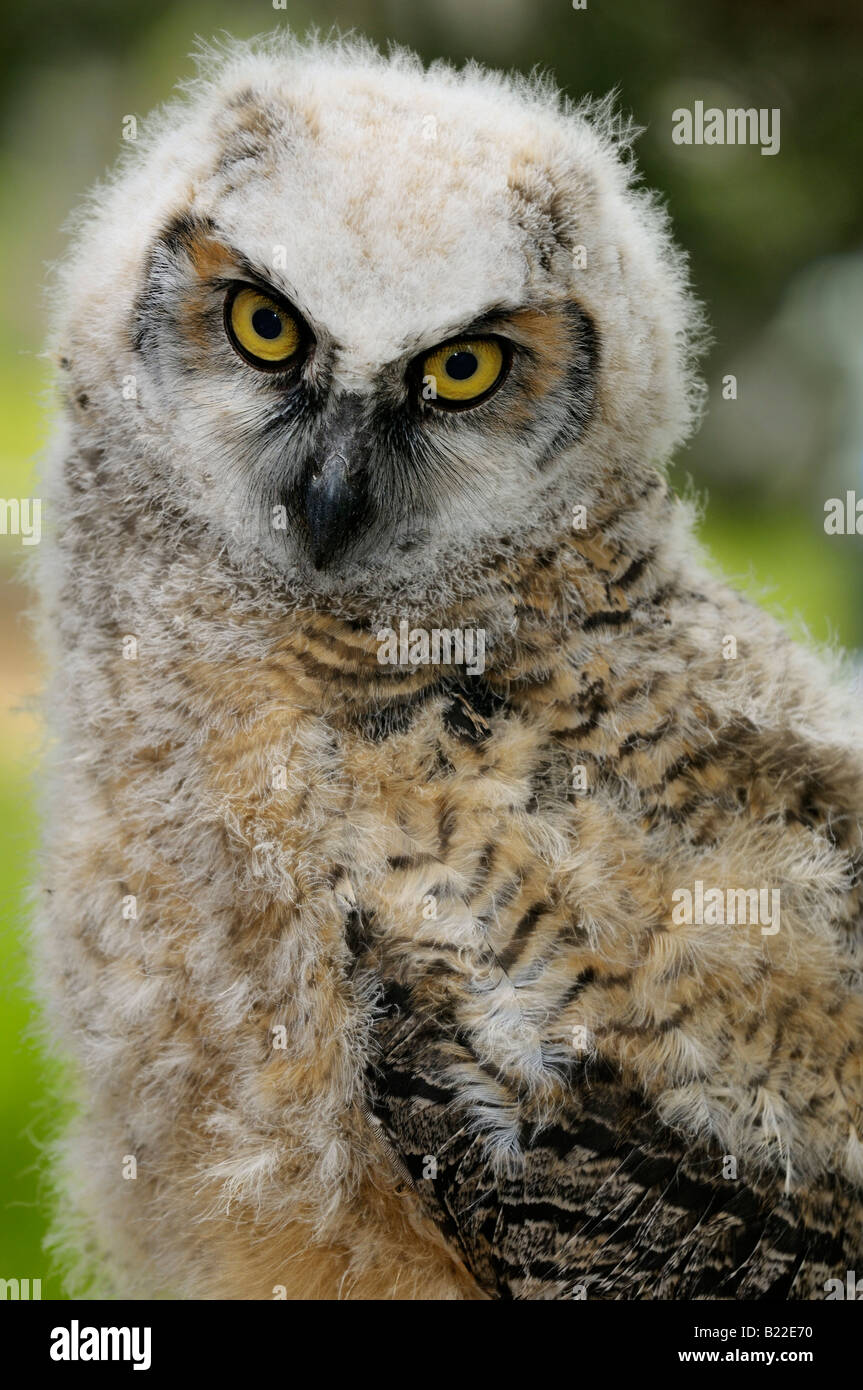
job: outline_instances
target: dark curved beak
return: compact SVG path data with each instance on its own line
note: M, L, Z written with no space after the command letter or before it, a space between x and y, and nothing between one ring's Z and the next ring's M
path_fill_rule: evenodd
M309 536L312 562L317 570L326 569L334 558L344 549L362 518L364 509L362 492L351 476L347 459L340 452L328 456L319 470L311 472L305 491L305 513Z
M348 395L342 398L335 415L325 430L321 443L322 462L314 461L309 466L303 486L302 504L307 526L312 562L317 570L327 569L338 555L345 551L368 516L367 479L367 449L363 440L362 398Z

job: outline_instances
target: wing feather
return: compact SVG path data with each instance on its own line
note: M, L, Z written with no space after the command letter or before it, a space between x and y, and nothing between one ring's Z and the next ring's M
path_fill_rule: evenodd
M445 1019L422 1016L402 987L389 984L377 1034L373 1110L410 1176L422 1208L435 1220L486 1294L503 1299L823 1299L826 1279L844 1276L860 1260L863 1213L859 1194L833 1177L803 1192L787 1193L779 1175L754 1174L735 1180L723 1177L723 1156L704 1145L693 1146L659 1120L647 1103L608 1066L595 1065L574 1071L566 1111L544 1126L522 1125L518 1153L496 1160L494 1115L468 1108L455 1074L472 1060L467 1039L453 1037Z

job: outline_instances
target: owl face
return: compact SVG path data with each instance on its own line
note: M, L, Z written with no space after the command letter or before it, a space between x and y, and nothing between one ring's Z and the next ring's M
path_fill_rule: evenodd
M633 194L613 140L536 89L515 89L477 73L461 75L340 46L337 50L239 51L215 70L114 189L102 218L102 270L90 263L90 295L103 301L113 279L136 285L118 343L93 333L68 352L80 363L110 347L113 366L137 384L132 409L110 412L137 458L155 460L175 503L192 510L220 546L315 596L421 586L431 572L468 572L528 535L566 524L573 505L587 505L621 468L639 469L647 453L662 454L687 415L687 382L681 347L686 295L658 212ZM118 225L137 208L137 230L125 246ZM98 425L103 403L90 384L90 428ZM122 253L105 262L105 242Z

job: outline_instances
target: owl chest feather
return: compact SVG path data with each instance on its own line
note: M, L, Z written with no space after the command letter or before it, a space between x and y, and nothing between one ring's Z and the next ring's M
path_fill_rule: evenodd
M836 909L853 915L856 902L834 895L848 857L795 814L765 815L772 773L762 772L766 757L782 757L759 733L754 754L721 732L722 711L706 704L687 667L664 651L647 667L639 643L623 640L561 655L540 678L520 685L457 681L408 694L397 718L348 701L298 727L284 766L286 782L255 808L270 827L246 861L246 872L266 879L271 855L279 856L296 891L298 921L334 903L333 993L355 979L393 980L469 1036L477 1059L476 1095L491 1104L505 1094L521 1121L546 1118L565 1103L573 1069L597 1059L621 1069L672 1122L789 1172L806 1163L856 1165L853 1120L859 1087L859 997L846 990L828 935L802 929L814 894L825 923ZM769 920L677 920L674 906L682 892L704 893L705 883L783 894L784 928L775 932ZM830 998L831 1027L819 1030L817 1052L809 1028ZM806 794L787 769L782 773L792 811ZM825 1062L830 1080L815 1123L808 1117L813 1099L824 1091Z
M249 1288L333 1286L348 1271L357 1288L379 1289L382 1264L407 1260L404 1289L472 1290L472 1284L425 1221L372 1117L382 994L394 986L447 1029L465 1122L489 1121L489 1162L516 1159L525 1125L553 1124L596 1066L610 1067L690 1143L712 1142L754 1169L767 1165L791 1183L822 1171L860 1172L861 1006L851 982L859 891L854 885L859 773L816 739L792 733L782 708L770 726L771 670L739 613L681 595L641 621L599 584L598 621L556 630L536 593L537 629L502 667L498 648L483 679L430 671L380 672L371 635L319 615L270 632L253 657L213 658L194 640L163 669L166 739L153 743L153 683L141 665L110 666L115 728L127 741L125 754L100 768L55 859L56 900L69 924L54 951L59 994L91 1085L92 1168L108 1191L111 1154L138 1154L138 1197L161 1233L189 1201L201 1228L192 1248L195 1287L226 1288L218 1262L241 1249ZM674 894L700 884L782 890L782 927L676 920ZM748 705L760 701L760 721L748 717L722 663L721 636L734 622L743 633ZM135 900L135 920L123 920L122 901ZM105 884L94 912L92 883Z

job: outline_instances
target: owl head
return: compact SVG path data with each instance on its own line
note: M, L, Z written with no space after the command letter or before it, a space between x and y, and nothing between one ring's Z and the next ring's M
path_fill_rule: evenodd
M619 496L621 509L690 429L700 394L691 364L699 320L661 207L636 184L629 148L632 132L607 102L573 108L547 83L437 64L428 69L404 51L385 57L359 42L299 43L283 38L208 51L185 97L144 123L113 180L94 194L59 286L58 352L67 373L71 428L79 446L99 450L104 467L121 471L127 496L183 514L214 553L315 603L423 592L436 583L456 588L496 558L570 525L571 510Z

